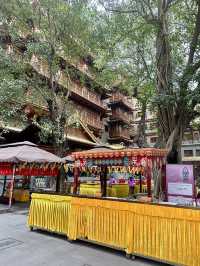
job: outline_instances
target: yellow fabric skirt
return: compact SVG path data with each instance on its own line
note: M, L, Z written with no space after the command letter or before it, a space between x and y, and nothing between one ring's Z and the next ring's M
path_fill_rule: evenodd
M200 211L197 209L181 208L141 203L123 202L109 200L80 198L76 197L37 194L33 194L31 204L28 221L28 225L37 227L67 235L71 239L86 238L89 240L112 246L124 250L129 254L135 254L150 257L175 264L193 266L200 266Z

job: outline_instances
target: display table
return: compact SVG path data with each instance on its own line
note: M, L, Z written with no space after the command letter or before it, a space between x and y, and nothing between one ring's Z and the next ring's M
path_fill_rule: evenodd
M14 189L13 194L13 199L17 202L28 202L30 199L30 191L27 189ZM7 190L5 194L5 196L9 198L9 191Z
M100 184L90 183L84 183L80 184L80 195L85 195L96 196L100 195L101 191L101 187Z
M127 198L129 195L129 188L128 184L113 184L112 186L108 186L107 189L107 195L108 197ZM101 188L100 184L90 183L83 183L81 184L80 185L80 195L94 196L99 196L101 193ZM146 193L147 191L147 187L146 185L142 185L142 193ZM135 188L134 192L135 194L139 193L139 185L136 185Z
M128 184L114 184L111 186L107 187L107 196L112 197L124 198L128 197L129 192L129 188Z
M129 195L129 188L128 184L115 184L109 187L107 187L107 196L112 197L123 198L127 198ZM135 194L139 193L140 189L139 185L135 185L134 194ZM147 191L147 187L146 185L142 185L142 193L146 193Z
M67 196L55 195L34 193L31 195L31 199L32 198L29 212L28 225L31 227L35 227L47 230L48 231L54 232L66 235L68 235L69 215L70 215L71 203L71 196Z
M180 265L196 266L200 265L200 209L184 208L161 205L118 200L77 197L54 195L37 194L33 193L28 220L29 227L35 227L63 234L67 236L72 240L81 239L85 239L104 245L123 250L128 254L149 257L153 259Z

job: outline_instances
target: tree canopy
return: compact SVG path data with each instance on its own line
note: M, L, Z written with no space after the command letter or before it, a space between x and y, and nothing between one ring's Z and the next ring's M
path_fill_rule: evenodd
M200 97L200 41L199 37L200 33L200 0L183 1L173 0L161 0L157 1L145 0L133 0L111 1L107 0L103 1L99 0L93 4L93 9L98 19L95 25L94 34L97 41L96 45L99 56L97 60L97 64L108 72L107 76L114 78L120 76L124 84L127 84L128 90L133 92L133 88L137 87L140 94L140 99L145 98L147 88L151 91L149 100L157 113L159 126L160 138L161 143L171 151L177 153L180 149L184 130L189 126L191 122L199 113L195 111L195 106L199 103Z
M48 109L48 115L37 121L35 121L45 135L51 134L53 143L61 155L66 148L66 137L68 124L72 122L75 111L70 104L69 97L72 71L67 63L63 68L62 61L70 62L71 59L77 59L89 53L88 43L89 37L89 27L87 19L85 16L87 7L82 1L44 0L37 1L21 0L16 0L6 1L0 0L1 7L0 11L1 33L2 44L1 55L0 91L1 103L1 118L6 122L5 115L7 115L8 120L18 114L25 101L42 106ZM58 82L63 74L67 77L62 87ZM13 101L15 104L8 104Z

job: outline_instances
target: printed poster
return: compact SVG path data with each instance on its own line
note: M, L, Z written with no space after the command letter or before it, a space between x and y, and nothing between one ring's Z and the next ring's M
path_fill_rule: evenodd
M170 164L166 165L166 181L167 189L168 201L180 204L186 205L193 200L194 196L194 180L193 169L193 165L185 165L181 164L177 165L173 164Z

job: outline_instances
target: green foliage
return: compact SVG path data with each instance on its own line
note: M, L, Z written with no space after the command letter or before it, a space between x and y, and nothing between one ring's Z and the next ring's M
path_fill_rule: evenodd
M49 116L43 118L38 121L34 121L42 130L43 137L48 139L50 134L53 138L55 145L60 146L65 140L65 131L74 116L71 106L68 100L68 94L70 78L72 73L70 68L66 66L64 71L69 81L64 88L59 87L57 82L60 77L60 69L61 59L63 59L68 63L73 58L80 58L89 53L88 41L89 31L89 24L86 16L87 8L85 1L75 0L42 0L38 1L20 0L12 0L8 1L0 0L0 21L4 30L3 37L9 36L11 40L11 45L14 49L11 55L6 56L5 51L1 50L5 56L1 57L0 76L0 96L3 102L0 112L1 119L5 121L6 108L14 115L21 115L20 111L23 107L22 100L36 104L49 109ZM44 61L47 67L47 74L41 79L33 69L31 63L34 57ZM14 105L6 105L7 102L14 102ZM20 50L20 56L15 53ZM13 113L14 108L19 110Z
M172 117L178 109L178 113L181 105L187 115L192 119L198 114L193 111L195 104L198 104L200 100L199 79L199 70L195 71L193 65L188 66L188 60L191 43L195 29L195 24L197 13L197 1L173 1L167 8L167 27L163 33L167 35L169 43L170 58L167 59L170 63L171 71L170 75L169 86L164 88L161 93L156 87L159 76L157 66L159 58L157 38L160 30L159 13L159 3L170 3L170 1L142 1L138 0L112 1L103 1L99 0L97 5L92 7L93 10L92 17L96 16L96 22L93 26L93 43L96 50L97 56L96 64L98 68L103 69L102 74L105 83L112 85L115 80L121 80L121 84L132 96L135 86L138 90L138 100L142 103L150 103L154 109L158 104L164 113L166 108L172 111ZM195 51L194 62L198 62L200 58L200 41L198 36L198 42ZM163 65L168 63L163 61Z
M20 102L23 97L27 84L26 80L24 78L24 73L23 75L24 68L23 64L19 64L16 61L12 60L10 56L6 54L4 50L0 47L0 99L1 103L0 108L0 118L1 122L4 122L4 124L8 123L10 119L14 118L16 116L20 113L21 106Z

